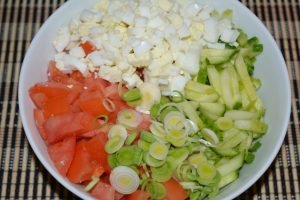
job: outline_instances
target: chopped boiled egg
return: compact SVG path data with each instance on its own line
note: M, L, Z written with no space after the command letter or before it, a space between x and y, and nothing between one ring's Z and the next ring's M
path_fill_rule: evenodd
M225 48L225 44L218 41L221 40L232 45L238 45L236 42L239 32L233 28L230 20L226 18L220 19L212 16L213 8L196 0L153 0L149 1L145 0L133 0L124 2L120 0L108 1L110 0L101 0L91 9L86 9L77 17L71 20L70 24L66 27L61 28L54 39L53 44L58 54L55 59L60 69L65 72L76 69L81 71L86 74L90 71L98 71L100 76L107 80L112 82L125 81L128 87L132 88L143 84L143 81L135 73L136 68L140 67L144 67L147 77L144 82L152 84L160 84L155 81L165 82L164 87L157 87L165 94L175 89L183 92L184 85L188 77L195 75L199 69L199 61L202 47L221 49ZM77 45L86 41L91 41L96 49L85 56L83 49Z

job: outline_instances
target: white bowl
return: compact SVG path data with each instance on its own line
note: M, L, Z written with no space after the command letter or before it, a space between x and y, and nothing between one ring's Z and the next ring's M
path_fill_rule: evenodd
M278 152L285 136L289 120L291 103L290 85L287 71L285 63L281 53L273 38L260 20L256 16L237 0L228 0L224 1L214 0L209 1L219 10L232 9L234 14L234 21L237 27L242 28L249 36L257 36L264 45L264 51L257 61L255 71L256 76L261 79L263 84L259 94L266 108L266 121L269 125L268 133L261 140L263 145L258 151L254 162L250 165L245 165L241 171L239 179L233 183L222 189L218 196L218 199L233 199L245 191L258 180L271 164ZM43 25L33 40L27 52L24 60L22 66L19 83L19 103L22 122L29 142L36 155L45 167L52 175L55 179L72 192L83 199L91 199L92 197L83 191L82 187L72 183L58 173L47 152L46 146L35 126L33 115L33 110L34 106L28 94L28 89L36 83L47 80L46 74L48 61L53 58L54 50L51 43L53 38L59 27L67 25L70 20L84 9L92 6L97 0L70 0L58 9Z

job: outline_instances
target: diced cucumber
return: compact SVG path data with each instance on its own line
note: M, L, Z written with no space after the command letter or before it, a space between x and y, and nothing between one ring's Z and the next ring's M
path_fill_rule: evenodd
M236 49L202 49L201 54L201 61L203 61L208 60L210 64L214 65L217 64L221 64L229 60L237 51Z
M255 101L258 98L256 92L255 88L251 80L247 70L247 67L242 56L240 55L238 55L235 62L235 67L242 83L251 101Z
M265 122L258 120L237 120L234 122L234 126L239 129L248 131L252 131L259 134L265 134L268 128L267 124Z
M236 156L232 158L227 162L222 164L223 165L218 166L217 169L221 176L223 176L227 175L232 172L237 170L241 167L242 167L244 160L244 153L241 153Z
M210 103L202 102L204 103L199 103L199 107L201 112L206 112L210 113L214 115L221 116L224 114L225 110L225 105L220 103Z
M185 86L185 90L188 90L196 92L203 94L211 94L215 93L215 91L213 87L211 86L200 83L193 81L189 81Z
M259 115L258 114L254 112L250 112L242 110L230 110L225 112L224 116L229 118L233 120L243 120L258 119Z
M220 74L214 66L208 66L207 70L208 76L209 81L210 83L214 88L219 95L221 95L221 87Z
M218 187L221 188L236 180L239 176L239 174L237 170L235 171L233 171L223 176L221 176L221 179L219 183Z
M240 131L242 132L240 132L232 137L225 140L221 143L218 145L222 148L231 148L235 147L239 144L244 140L246 139L248 135L244 132Z
M199 116L198 115L198 114L191 104L187 101L184 101L178 104L182 109L186 116L196 124L200 129L204 127L203 122Z
M200 102L215 102L219 97L220 96L216 93L208 94L202 94L194 91L186 90L185 91L185 97L190 100Z
M236 156L239 152L238 150L231 148L215 147L213 148L212 148L215 152L221 156L230 157Z

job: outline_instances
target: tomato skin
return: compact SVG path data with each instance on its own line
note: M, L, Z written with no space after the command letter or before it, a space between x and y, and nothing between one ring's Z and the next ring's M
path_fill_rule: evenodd
M94 116L103 115L108 115L111 113L104 107L103 102L104 99L101 93L97 91L85 91L80 95L79 104L81 110L90 114Z
M109 184L105 183L101 181L99 181L97 185L92 189L90 193L98 200L114 200L115 198L115 189Z
M105 80L100 78L88 77L86 79L85 77L84 83L83 83L86 90L91 91L96 91L100 92L103 97L103 93L106 87L110 85L110 83L109 82Z
M64 176L66 176L66 174L70 166L74 156L75 151L76 137L74 136L67 138L59 142L48 146L48 152L51 158L59 172Z
M187 198L188 196L187 192L183 189L183 187L174 179L172 178L166 182L163 183L164 187L165 186L167 193L166 197L164 198L167 200L183 200Z
M79 45L83 48L83 49L86 55L87 55L94 51L95 47L91 42L87 41Z
M53 82L47 82L43 83L40 83L36 84L29 89L29 94L31 98L34 103L38 108L42 108L44 106L48 99L50 99L56 97L63 97L67 96L70 91L70 89L64 85L59 83Z
M120 96L118 90L118 84L114 83L116 84L112 84L106 87L103 92L104 96L112 100L123 101L123 100ZM124 92L126 91L125 87L124 89L123 87Z
M69 112L71 113L66 113L61 115L53 116L49 117L46 121L44 125L45 130L48 136L48 142L50 143L54 143L59 141L67 137L75 135L79 135L97 128L97 123L94 118L94 117L86 113L81 112L77 113L73 113Z
M73 183L81 183L90 180L93 175L101 176L104 171L110 170L107 159L107 154L104 149L105 142L108 140L104 133L96 136L89 140L80 140L76 145L74 158L70 166L67 176Z
M50 116L60 115L61 114L66 113L70 111L70 106L66 97L53 97L55 98L48 99L45 103L43 107L45 117L48 118Z
M150 198L150 193L146 191L138 190L133 193L129 195L124 199L128 200L149 200Z
M44 128L44 124L46 120L46 119L42 110L38 109L34 109L34 116L35 124L41 136L44 140L47 140L47 136L48 137L46 132Z
M150 115L144 114L142 114L143 120L139 126L138 129L143 130L149 130L150 128L150 126L152 122L151 123L151 119Z
M60 83L66 83L68 79L68 75L66 74L65 74L59 70L56 66L56 62L52 60L52 61L49 62L48 67L48 78L50 81L54 81Z

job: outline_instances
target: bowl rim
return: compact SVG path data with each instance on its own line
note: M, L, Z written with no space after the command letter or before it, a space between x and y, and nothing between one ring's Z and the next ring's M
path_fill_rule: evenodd
M289 117L291 110L291 88L287 66L284 60L282 53L279 48L273 37L269 31L260 19L248 8L238 0L227 0L237 4L241 9L246 9L248 14L266 34L269 41L275 48L276 54L279 55L280 65L284 73L284 80L285 84L288 88L287 93L287 104L285 105L286 109L283 125L280 131L282 133L277 141L279 145L275 146L273 152L266 161L264 165L259 170L250 180L237 190L229 195L226 199L232 199L236 197L244 192L254 184L266 171L270 166L279 152L282 145L285 137L287 133L290 117ZM26 51L21 67L18 86L18 94L19 110L22 122L26 121L25 118L25 112L22 107L24 107L22 103L26 97L21 94L23 94L22 87L23 80L25 79L24 75L25 68L28 64L29 60L28 52L32 51L34 45L40 36L43 31L54 17L57 13L62 12L76 0L70 0L64 3L51 14L41 26L30 43L29 47ZM74 194L81 198L87 199L91 199L93 198L83 191L78 190L75 186L68 182L56 171L49 165L43 155L39 150L37 144L33 142L32 136L30 134L30 129L26 123L22 123L27 139L31 147L38 159L50 174L61 184L67 189Z

